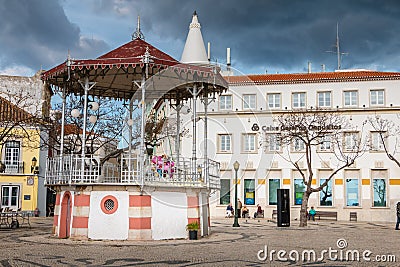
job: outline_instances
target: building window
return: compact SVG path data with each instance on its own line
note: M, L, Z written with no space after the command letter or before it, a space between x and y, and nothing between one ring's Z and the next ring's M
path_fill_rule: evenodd
M331 151L332 147L331 137L330 135L327 135L323 136L320 140L319 151L322 152Z
M220 187L221 185L220 192L220 204L223 205L228 205L230 202L230 189L231 185L230 184L231 180L229 179L221 179L220 182Z
M347 106L357 106L358 104L358 92L354 90L352 91L345 91L344 94L344 105Z
M332 180L329 180L327 184L320 192L320 206L332 206L333 199L332 192ZM320 179L320 185L321 185L326 182L327 179L323 178L325 179Z
M267 147L267 151L270 152L274 152L279 151L281 150L280 139L280 134L276 133L269 133L271 134L266 134Z
M18 141L8 141L6 142L5 143L5 159L4 157L5 164L10 165L18 165L18 164L20 157L20 142Z
M303 179L294 179L294 193L295 205L301 205L302 203L303 196L306 189L306 187L303 181Z
M19 193L20 189L19 186L9 185L3 185L1 189L1 195L2 197L1 202L1 206L3 207L7 207L18 210L19 198Z
M318 107L331 107L331 92L318 92Z
M243 97L243 109L256 109L256 95L254 94L244 94Z
M219 136L218 134L219 144L219 152L226 153L231 152L231 135L227 134L220 134Z
M5 144L5 156L4 154L5 172L8 173L19 173L23 172L22 168L24 167L20 161L20 152L21 150L19 141L6 141Z
M376 207L386 207L386 179L382 178L376 178L374 179L373 180L373 206Z
M221 95L219 98L219 109L222 110L232 110L232 95Z
M305 145L304 141L297 137L293 139L293 152L300 152L305 150Z
M269 188L269 192L268 190L269 196L269 205L277 205L277 189L281 188L280 187L280 179L273 178L275 179L269 179L269 185L268 183Z
M345 179L346 183L345 182L346 190L346 206L359 206L359 180L355 178L350 178Z
M344 134L344 149L347 151L352 151L357 150L358 144L358 133L356 132L347 132L345 133Z
M243 152L255 152L256 150L256 135L254 134L244 134L243 137Z
M373 105L384 105L384 90L380 89L382 90L371 90L370 93L370 104Z
M267 94L268 107L271 109L277 109L281 107L281 97L280 93L270 93L272 94Z
M244 179L244 204L249 205L255 205L255 179Z
M371 144L370 142L371 150L374 151L384 151L384 146L382 138L384 136L380 136L386 134L382 132L371 132Z
M292 107L295 108L305 108L306 104L306 93L302 92L303 93L292 93Z

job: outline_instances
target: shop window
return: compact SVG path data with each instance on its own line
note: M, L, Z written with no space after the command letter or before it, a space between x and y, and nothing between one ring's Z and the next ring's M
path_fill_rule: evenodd
M245 179L244 182L244 203L247 205L255 205L255 179Z
M386 187L386 179L380 178L376 179L373 179L373 206L376 207L386 207L386 196L387 192Z
M359 179L353 178L347 178L346 181L345 186L346 184L346 206L359 206Z
M301 205L302 203L303 196L306 189L306 187L303 181L303 179L294 179L294 193L295 205Z
M231 197L230 194L230 179L221 179L220 182L220 187L221 185L220 192L220 204L223 205L228 205L230 202Z
M332 206L333 202L332 185L332 180L329 180L326 186L319 192L320 196L320 206ZM320 185L321 185L326 182L326 179L320 179Z
M281 188L280 187L280 179L269 179L269 185L268 183L269 189L269 205L277 205L277 189Z

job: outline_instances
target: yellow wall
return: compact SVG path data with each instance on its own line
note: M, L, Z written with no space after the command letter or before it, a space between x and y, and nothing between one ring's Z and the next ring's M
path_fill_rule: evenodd
M21 158L20 160L24 162L24 169L23 173L15 174L10 174L0 173L0 186L5 185L16 185L20 187L19 206L22 210L34 210L37 206L38 180L38 176L31 174L31 169L32 159L34 156L37 160L36 166L39 166L39 150L40 139L38 131L29 129L27 129L29 137L24 133L20 130L16 130L12 131L11 135L15 136L15 140L21 141ZM28 178L34 178L34 185L28 185ZM30 196L30 200L24 200L24 196ZM1 155L1 159L2 161L5 155ZM4 150L0 152L4 154Z

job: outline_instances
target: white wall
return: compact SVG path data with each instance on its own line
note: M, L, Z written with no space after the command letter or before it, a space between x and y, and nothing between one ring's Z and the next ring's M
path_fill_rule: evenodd
M188 221L187 218L187 198L186 193L172 192L154 192L151 197L152 215L151 225L152 233L152 238L155 240L167 239L182 238L186 238L188 234L187 235L186 226Z
M123 240L128 239L129 221L128 213L129 203L129 192L115 191L92 191L90 197L90 206L88 226L88 237L91 239L104 239ZM114 213L110 214L105 214L102 210L100 205L103 197L110 195L116 198L118 202L118 209Z

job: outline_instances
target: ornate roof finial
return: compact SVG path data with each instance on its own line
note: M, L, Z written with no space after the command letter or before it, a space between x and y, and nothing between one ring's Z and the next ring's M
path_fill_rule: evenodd
M137 26L136 30L132 35L132 40L140 38L139 39L145 40L145 38L142 32L141 33L140 24L140 17L138 14L137 22Z

